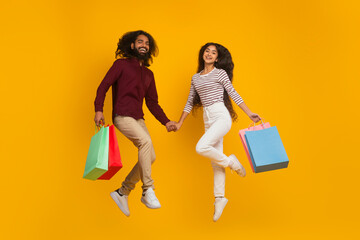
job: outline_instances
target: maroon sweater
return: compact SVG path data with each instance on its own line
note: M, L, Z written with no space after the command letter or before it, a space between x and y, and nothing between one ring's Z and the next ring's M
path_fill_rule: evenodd
M129 59L119 59L115 61L98 88L94 104L95 104L95 111L103 111L104 100L109 87L112 86L113 102L113 118L117 115L133 117L135 119L144 119L144 114L142 109L144 97L147 106L150 111L155 117L156 119L164 125L170 121L158 103L158 97L153 72L144 66L140 66L139 61L135 58L131 58Z

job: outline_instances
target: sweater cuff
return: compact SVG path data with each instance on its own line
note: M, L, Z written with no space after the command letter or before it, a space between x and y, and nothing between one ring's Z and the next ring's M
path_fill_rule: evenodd
M171 121L167 118L161 120L162 125L164 125L164 126L169 122Z
M99 112L97 111L103 112L103 107L98 105L95 105L95 112Z

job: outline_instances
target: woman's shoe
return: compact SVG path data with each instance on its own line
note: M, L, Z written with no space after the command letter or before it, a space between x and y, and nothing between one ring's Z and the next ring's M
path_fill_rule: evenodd
M213 221L215 222L221 217L223 210L225 207L228 201L229 200L224 197L220 197L222 198L215 198L215 201L214 206L215 208L214 212Z
M245 169L239 161L234 154L233 154L229 156L231 162L230 162L229 166L231 170L233 170L242 177L245 177L246 176L246 172Z

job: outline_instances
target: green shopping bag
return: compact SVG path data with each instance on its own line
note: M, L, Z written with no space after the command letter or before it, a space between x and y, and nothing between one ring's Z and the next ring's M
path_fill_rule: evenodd
M109 127L102 126L100 130L92 137L87 157L85 169L84 173L83 178L93 180L95 180L104 174L108 169L108 165L109 143Z

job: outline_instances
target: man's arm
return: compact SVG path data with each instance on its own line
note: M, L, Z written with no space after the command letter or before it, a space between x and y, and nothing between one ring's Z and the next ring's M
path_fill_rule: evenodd
M95 112L96 112L94 120L97 126L101 125L100 124L100 121L102 121L102 124L105 124L105 120L103 114L103 107L106 94L111 85L113 85L116 80L118 79L121 74L121 62L120 60L116 60L111 67L98 87L96 97L94 102L95 108Z
M153 115L161 124L166 126L168 132L176 130L175 123L174 121L170 121L167 117L163 110L160 106L158 102L158 96L154 79L152 75L152 79L148 89L147 90L145 97L146 106L147 106L149 110Z

